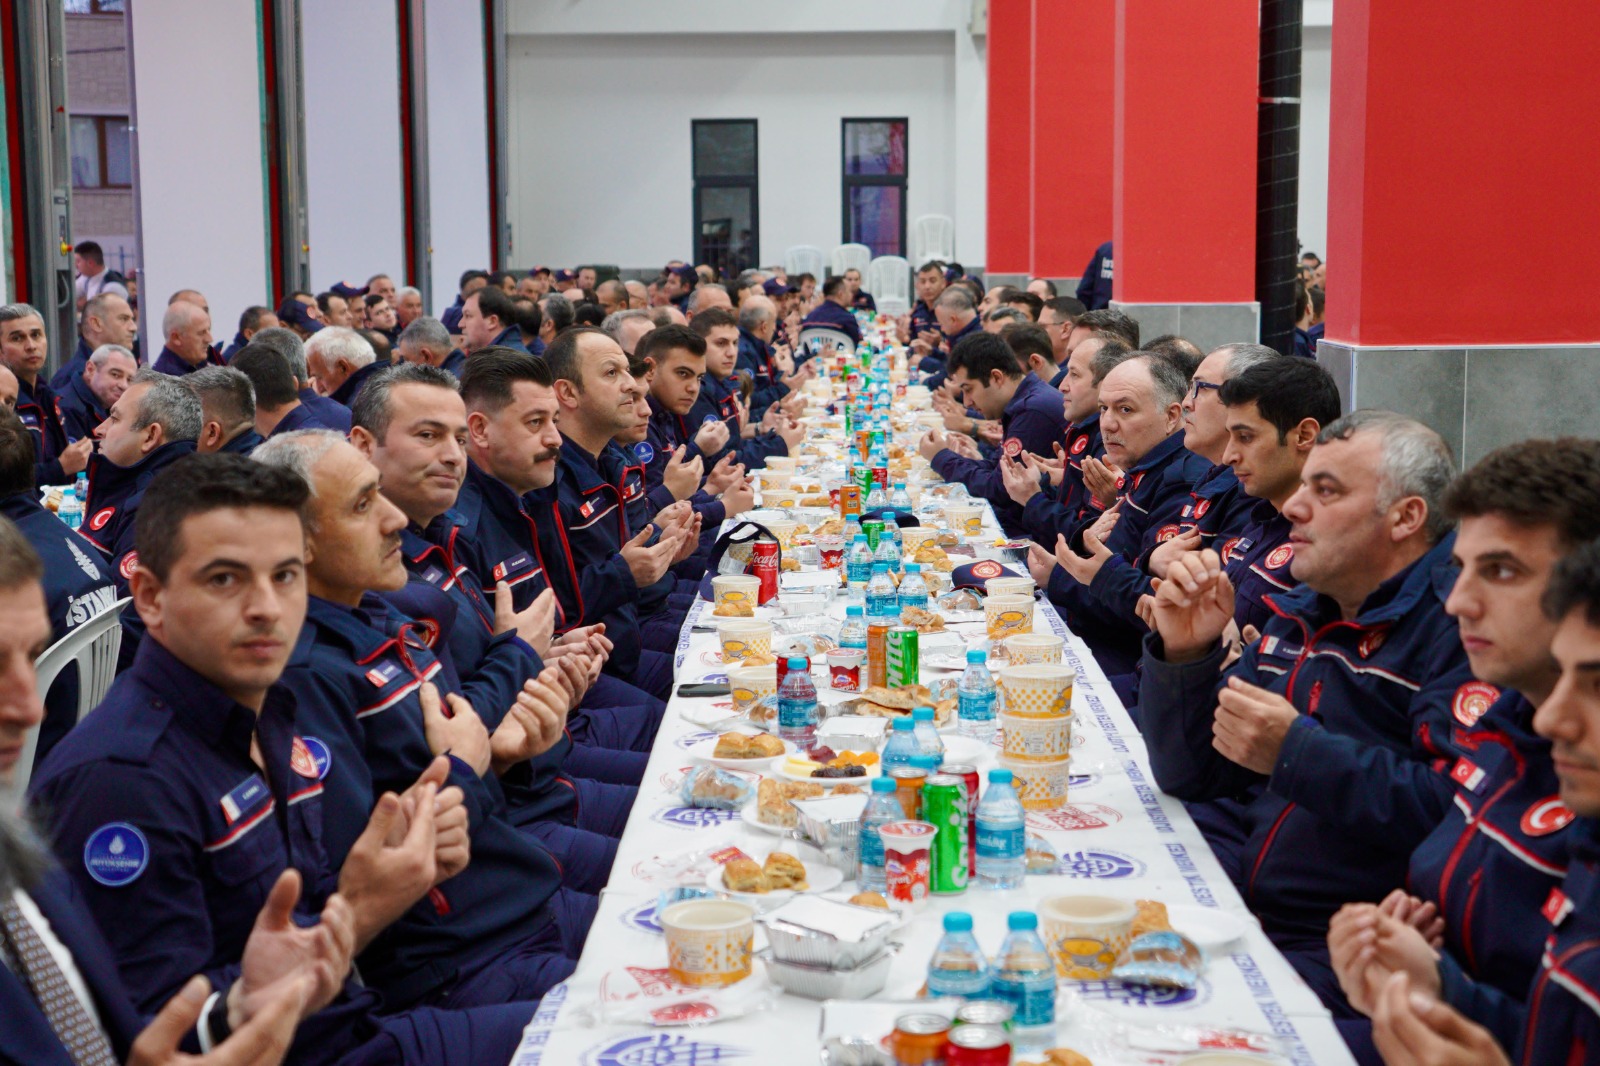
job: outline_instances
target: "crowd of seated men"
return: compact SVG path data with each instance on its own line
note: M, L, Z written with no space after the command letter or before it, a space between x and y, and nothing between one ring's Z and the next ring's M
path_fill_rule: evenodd
M217 347L202 293L176 292L163 313L161 346L140 343L128 297L109 285L82 295L78 350L51 361L42 315L24 303L0 308L0 780L29 779L25 803L0 809L0 1056L26 1062L397 1063L508 1061L542 994L574 971L674 681L672 654L722 522L753 507L749 470L798 446L811 363L797 342L809 326L850 334L875 303L855 271L825 279L749 270L731 279L676 261L650 281L597 280L595 269L471 272L438 318L385 275L243 311L233 343ZM987 288L952 263L917 270L914 307L894 323L943 420L917 447L939 475L990 501L1007 532L1033 542L1027 565L1037 585L1087 643L1146 737L1158 786L1184 802L1264 930L1331 1010L1358 1060L1395 1063L1581 1062L1600 1039L1595 822L1600 795L1600 442L1535 439L1497 450L1462 473L1434 430L1388 411L1342 412L1333 379L1316 361L1245 342L1203 351L1181 336L1145 340L1127 314L1058 295L1051 281ZM93 713L77 722L79 677L69 667L40 700L32 664L40 650L124 600L120 671ZM45 509L40 490L80 479L87 488L78 531ZM24 739L38 727L34 763L20 766Z

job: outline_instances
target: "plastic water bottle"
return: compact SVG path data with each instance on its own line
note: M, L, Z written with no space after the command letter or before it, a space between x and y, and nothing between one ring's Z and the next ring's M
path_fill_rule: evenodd
M781 739L807 747L814 738L818 715L818 697L804 658L789 658L786 674L778 692L778 733Z
M81 528L83 516L83 500L78 494L76 487L70 487L64 490L58 506L57 516L69 529L76 530Z
M865 534L857 533L853 538L846 558L847 584L855 588L866 588L872 575L873 554Z
M878 830L881 825L905 819L904 808L897 796L895 781L887 776L872 779L870 796L861 818L858 845L859 861L856 879L859 891L885 892L886 886L885 860L883 846Z
M927 978L927 989L929 997L956 996L967 998L979 998L988 995L991 979L988 964L972 931L972 915L963 911L953 911L943 915L944 932L929 963Z
M881 485L874 482L863 504L863 509L870 512L887 506L887 497Z
M1015 1051L1028 1052L1043 1050L1053 1046L1056 975L1054 965L1037 930L1038 918L1033 911L1017 911L1008 916L1008 933L995 960L991 994L993 998L1009 1003L1013 1007L1012 1042Z
M913 607L927 610L929 603L929 592L926 582L921 573L921 566L916 563L905 563L904 568L905 572L898 589L898 600L901 610Z
M873 555L873 565L884 565L889 572L898 573L901 567L901 553L895 538L889 534L894 521L892 511L885 514L885 526Z
M1009 769L988 770L988 788L983 794L976 812L976 878L981 887L993 889L1013 889L1023 885L1026 869L1026 835L1025 812L1013 784L1013 774Z
M900 512L890 509L885 512L884 519L885 524L879 542L886 538L892 541L898 558L903 552L903 537L898 518Z
M899 513L911 513L914 508L904 482L895 482L893 488L888 505L892 507Z
M863 535L859 520L857 516L852 515L847 519L844 528L843 535L844 543L853 545L855 537Z
M863 606L859 604L851 604L846 606L846 619L838 637L841 649L859 650L864 652L867 646L866 626L863 616Z
M944 755L944 743L936 727L934 710L931 706L915 707L912 712L913 732L920 755L936 757L936 765L942 763Z
M86 510L89 490L87 471L79 471L74 482L75 491L81 508Z
M973 648L966 651L967 665L958 685L958 726L962 735L977 739L986 744L992 743L996 729L994 680L986 665L987 653L982 649Z
M869 620L887 619L897 623L900 616L898 600L898 591L894 581L889 575L887 563L873 561L870 581L867 587L865 609Z
M901 766L911 766L919 753L918 743L914 735L914 723L910 718L900 717L892 720L890 733L881 754L882 779L887 779L892 769Z

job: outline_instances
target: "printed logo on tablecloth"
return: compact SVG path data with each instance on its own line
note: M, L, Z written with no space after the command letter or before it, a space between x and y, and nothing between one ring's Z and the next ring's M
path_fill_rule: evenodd
M663 931L657 916L657 902L652 900L625 911L620 917L621 923L630 930L639 931L654 935L661 935Z
M1026 817L1026 823L1029 828L1044 831L1074 831L1106 828L1121 821L1124 817L1118 810L1102 804L1078 804L1065 806L1055 810L1029 812Z
M739 812L705 808L671 807L656 812L651 816L658 822L678 829L693 830L718 826L739 818Z
M687 734L677 739L675 743L682 748L687 749L708 740L714 740L721 735L713 731L699 731Z
M659 1033L618 1039L589 1049L582 1054L581 1061L590 1066L705 1066L709 1064L732 1062L748 1058L752 1054L748 1050L676 1034Z
M1137 1007L1168 1008L1191 1008L1209 1002L1213 993L1211 983L1202 978L1193 989L1164 988L1110 981L1069 982L1069 987L1075 988L1085 1002Z
M1117 879L1143 877L1147 871L1147 864L1135 858L1118 852L1104 850L1084 850L1063 853L1054 870L1058 874L1072 877L1098 879Z
M1069 774L1069 794L1091 788L1098 784L1101 779L1099 774L1087 773L1083 774Z

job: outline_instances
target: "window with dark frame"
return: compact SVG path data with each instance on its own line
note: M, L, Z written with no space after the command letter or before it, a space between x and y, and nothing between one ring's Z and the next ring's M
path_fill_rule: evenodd
M130 126L128 116L104 116L72 115L69 127L72 184L74 188L131 188L132 172Z
M694 187L693 220L695 262L712 266L725 278L754 265L759 247L759 206L757 121L752 119L691 120Z
M908 122L907 118L847 118L842 120L842 240L846 243L859 243L871 248L873 256L905 254L907 225L906 198L908 163L907 148Z

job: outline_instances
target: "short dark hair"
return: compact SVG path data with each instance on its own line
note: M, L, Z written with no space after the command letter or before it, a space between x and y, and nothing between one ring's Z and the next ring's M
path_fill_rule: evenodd
M1326 369L1314 361L1286 357L1251 366L1230 377L1222 384L1218 395L1220 402L1227 406L1238 406L1254 402L1261 417L1276 428L1280 445L1286 441L1288 432L1307 418L1314 419L1319 427L1325 427L1338 420L1342 411L1341 401L1334 379Z
M253 333L259 329L262 316L266 314L273 313L272 309L257 305L253 305L246 308L240 316L238 328L241 333L248 330Z
M1008 380L1022 377L1025 370L1007 342L998 335L979 332L967 335L955 344L948 361L947 373L952 376L958 369L964 370L968 378L987 384L992 371L999 369Z
M659 367L666 353L676 348L682 348L697 356L705 356L708 347L702 334L688 326L670 324L659 326L642 336L636 344L635 353L637 359L650 359ZM697 315L695 321L699 321L701 316Z
M1590 541L1567 555L1556 565L1542 599L1542 605L1547 618L1560 622L1576 609L1583 609L1586 622L1591 626L1600 626L1600 542Z
M1134 354L1134 350L1124 343L1118 335L1096 333L1093 336L1101 341L1101 347L1090 360L1089 368L1093 386L1098 387L1110 371Z
M1067 321L1075 325L1086 310L1085 305L1075 297L1069 296L1058 296L1044 301L1044 307L1050 309Z
M375 376L361 389L351 407L352 426L361 426L380 442L385 439L392 417L392 390L401 385L415 384L444 389L454 393L459 392L459 384L454 374L441 368L426 364L401 364L386 372Z
M596 326L574 326L562 331L545 350L543 357L549 366L553 379L568 381L581 390L582 386L582 363L580 348L582 337L589 335L597 335L615 343L614 339Z
M697 312L690 324L690 328L702 338L707 337L713 328L731 326L737 330L739 326L739 321L732 312L724 308L713 308Z
M223 453L186 455L157 474L145 491L135 519L135 542L139 567L166 581L173 565L183 554L182 525L188 518L226 508L263 508L292 511L303 525L305 506L311 490L303 478L287 469L260 463L242 455Z
M386 302L387 298L384 294L373 292L368 292L362 298L364 305L368 308L373 307L380 303Z
M1023 290L1011 285L1002 285L997 287L998 289L996 300L997 305L1004 305L1014 301L1017 297L1021 295Z
M524 335L532 336L538 333L543 321L543 314L540 309L538 301L530 297L516 297L512 301L516 311L515 319L518 328Z
M480 314L485 317L493 316L498 319L503 329L514 325L516 310L511 298L494 283L486 286L467 298L477 300Z
M488 272L480 269L469 269L461 273L458 284L458 292L465 290L468 283L474 280L481 279L487 281L489 277Z
M824 297L834 297L847 291L847 284L842 276L834 276L827 279L822 286L822 293Z
M1140 328L1137 321L1123 312L1107 308L1093 311L1087 311L1078 318L1074 328L1087 328L1099 332L1110 333L1119 337L1132 349L1138 349L1140 344Z
M35 449L31 433L11 408L0 406L0 496L10 496L25 492L31 495L36 491L35 472Z
M1554 439L1529 439L1494 450L1456 478L1446 491L1441 507L1454 520L1496 513L1521 526L1553 526L1564 546L1576 546L1600 537L1600 440L1570 437Z
M793 284L798 288L806 281L816 282L815 276L807 271L798 275L795 279Z
M539 301L542 317L549 320L557 335L572 325L574 318L574 309L572 303L560 294L550 293Z
M1197 345L1185 338L1174 334L1164 334L1152 340L1145 345L1143 350L1157 355L1171 362L1184 376L1186 380L1191 380L1205 356Z
M513 400L513 385L523 380L549 388L553 386L554 378L548 365L544 360L506 346L490 346L474 353L468 358L460 382L460 391L467 409L496 414Z
M0 516L0 589L10 590L17 589L25 584L41 582L43 574L43 564L37 552L21 531L10 519Z
M599 327L603 322L606 314L597 302L583 301L574 308L574 325Z
M315 303L324 315L329 314L329 301L333 298L346 299L341 294L329 290L316 294ZM351 301L346 301L347 307Z
M1027 366L1029 356L1038 355L1048 364L1054 364L1054 350L1047 332L1041 327L1033 325L1018 325L1004 330L1000 335L1010 348L1017 359L1023 366Z
M98 265L104 265L104 255L102 247L99 243L91 240L86 240L78 243L73 249L74 253L85 258Z
M1006 305L1014 306L1019 304L1023 306L1032 321L1037 322L1044 305L1044 300L1036 294L1022 290L1013 290L1013 294L1002 301Z
M942 278L946 270L946 264L941 261L935 259L927 262L918 267L915 273L920 274L927 272L937 272Z
M229 363L230 368L240 371L249 379L254 389L256 406L260 408L277 409L298 400L299 384L286 358L274 347L252 341L239 351Z
M202 418L209 411L217 416L226 430L254 420L256 403L253 385L247 376L235 367L204 366L179 379L195 392L202 404Z
M507 280L514 282L517 280L515 276L511 271L503 270L497 270L488 272L487 276L491 286L498 287L503 286Z
M1057 297L1057 288L1054 282L1046 278L1033 278L1029 283L1030 287L1034 281L1042 282L1048 295L1041 299L1046 302Z

